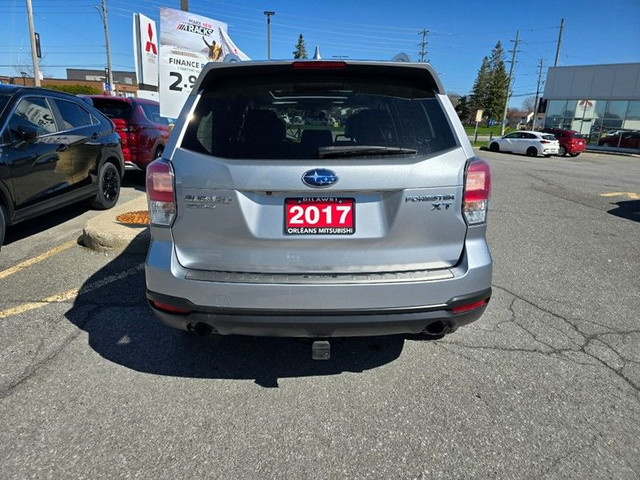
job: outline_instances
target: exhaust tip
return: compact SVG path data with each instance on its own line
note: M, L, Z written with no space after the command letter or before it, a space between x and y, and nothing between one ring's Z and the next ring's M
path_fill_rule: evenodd
M204 337L212 335L216 331L213 327L205 323L199 322L198 323L192 324L193 323L188 324L187 329L188 331L197 335L197 336Z
M436 321L426 326L422 333L424 334L436 336L448 334L451 330L451 327L449 323L444 321Z

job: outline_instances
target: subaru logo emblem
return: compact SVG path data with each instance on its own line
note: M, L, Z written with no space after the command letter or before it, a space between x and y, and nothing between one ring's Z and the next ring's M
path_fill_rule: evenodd
M303 183L311 187L318 188L325 188L330 186L334 184L338 181L338 176L332 171L328 169L317 168L309 171L305 172L302 178Z

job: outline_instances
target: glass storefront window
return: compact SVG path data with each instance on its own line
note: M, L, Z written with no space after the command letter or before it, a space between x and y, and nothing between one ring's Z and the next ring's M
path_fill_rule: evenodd
M626 116L626 120L640 120L640 101L630 101Z
M623 127L630 130L640 130L640 101L630 101Z
M552 100L548 102L546 115L545 126L551 128L560 128L563 116L564 111L566 106L566 100Z
M589 144L612 148L618 148L637 149L640 144L640 101L588 99L580 100L552 100L548 101L545 123L545 127L569 129L576 131L585 135Z
M565 117L565 119L570 119L574 118L576 111L576 107L578 102L575 100L568 100L567 103L563 113L563 117Z
M610 118L617 119L621 120L625 118L629 102L627 101L609 101L604 115L605 118Z
M548 102L547 111L547 117L552 116L562 116L566 106L566 100L552 100Z

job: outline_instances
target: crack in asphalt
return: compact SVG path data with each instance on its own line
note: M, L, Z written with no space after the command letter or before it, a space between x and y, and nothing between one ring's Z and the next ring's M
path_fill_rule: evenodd
M40 369L53 360L63 351L83 332L93 316L98 314L102 310L114 307L112 303L99 303L81 300L83 292L81 291L79 295L71 301L51 301L46 303L51 304L69 304L73 309L86 308L86 311L76 320L75 318L72 322L77 328L77 330L62 340L56 349L48 355L24 368L23 372L12 382L0 389L0 400L4 399L12 394L16 388L38 373ZM45 341L41 338L34 352L33 357L37 357L38 353L42 351ZM120 305L117 307L123 307L127 306L132 307L140 306L140 302L134 299L134 302Z
M78 329L64 339L55 350L35 363L29 364L18 377L18 378L0 390L0 401L12 394L15 389L37 373L41 368L54 359L84 331L84 327L88 322L91 315L104 305L95 305L93 309L88 309L81 324L77 324ZM44 340L41 340L33 355L36 356L44 344Z
M526 332L537 343L549 349L539 348L510 348L490 346L472 345L457 341L441 341L440 343L471 349L539 354L580 364L567 356L567 353L580 353L593 360L595 363L585 364L590 366L599 365L604 367L626 383L636 394L640 396L640 385L624 374L624 368L630 363L638 364L639 363L627 358L601 338L613 335L623 336L634 334L640 334L640 329L634 329L622 331L611 331L589 334L582 332L578 326L571 320L561 315L541 306L518 294L498 285L492 286L514 297L508 308L511 314L509 320L503 320L488 331L496 331L500 325L513 324ZM518 315L514 309L517 299L541 312L545 313L563 322L583 340L578 344L568 337L566 333L554 327L572 343L576 348L558 348L542 340L525 326L518 322ZM622 360L622 366L618 368L609 364L594 352L588 352L589 348L595 340L604 345Z
M550 474L554 470L564 461L570 459L582 451L590 448L594 446L598 440L603 438L602 433L598 433L593 435L587 443L570 450L563 455L557 458L546 468L540 472L540 477Z

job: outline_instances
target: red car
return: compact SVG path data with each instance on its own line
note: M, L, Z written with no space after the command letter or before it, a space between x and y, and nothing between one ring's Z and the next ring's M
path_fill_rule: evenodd
M568 154L572 157L576 157L586 149L586 139L578 132L571 130L544 128L544 132L553 134L558 140L560 145L558 156L565 156Z
M138 98L105 96L90 96L93 105L113 121L122 142L122 149L126 170L136 170L145 171L147 165L162 154L169 137L170 131L168 119L160 116L159 111L159 103L152 100Z

